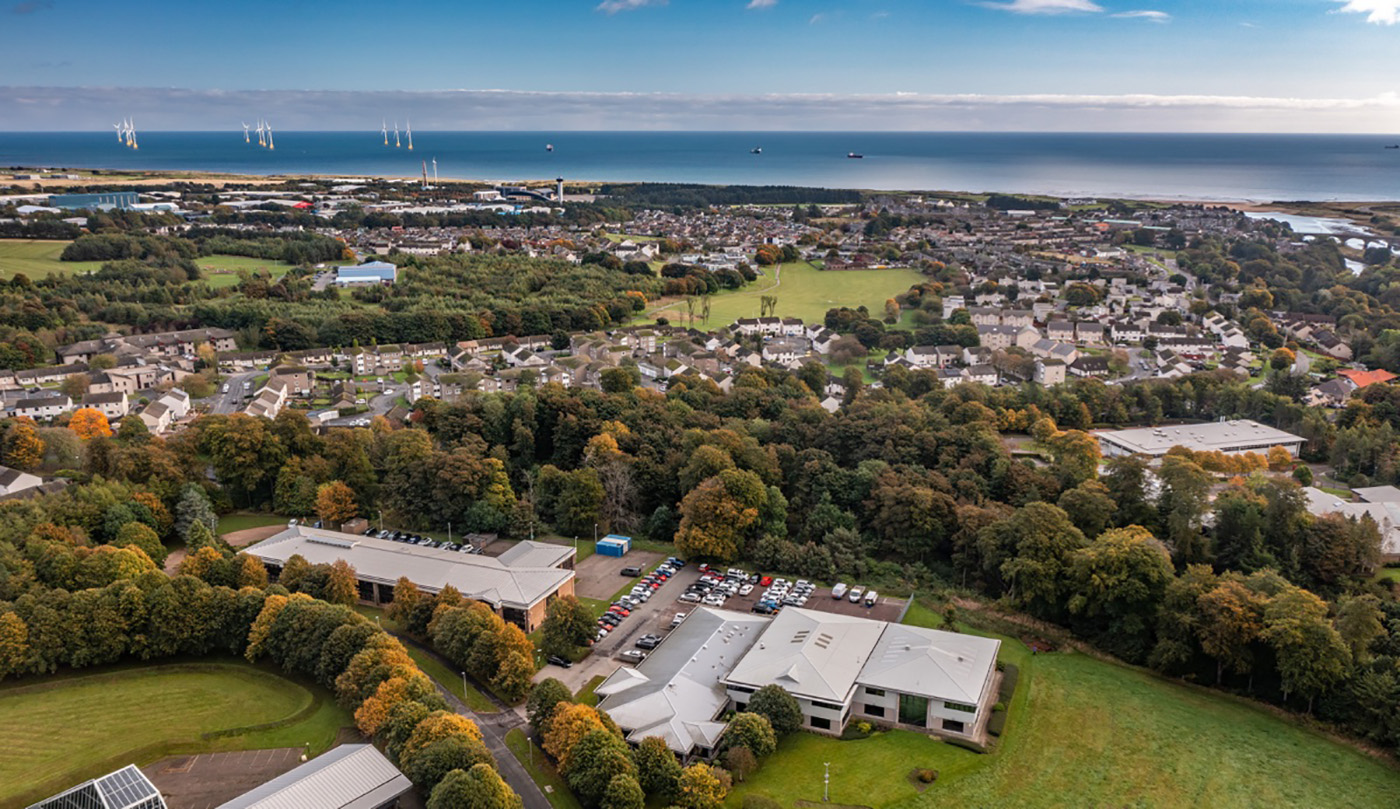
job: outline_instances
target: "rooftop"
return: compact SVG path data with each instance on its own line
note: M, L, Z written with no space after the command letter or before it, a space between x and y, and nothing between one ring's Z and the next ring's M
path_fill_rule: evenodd
M1302 443L1304 438L1249 420L1233 420L1200 424L1141 428L1095 433L1098 438L1133 451L1150 455L1162 455L1175 446L1182 446L1195 451L1228 451L1243 446L1255 448L1279 445L1294 445Z
M945 699L972 704L978 704L990 670L994 668L1000 640L896 624L887 624L872 656L859 675L860 684L908 693L939 696Z
M760 641L739 662L726 679L731 683L757 687L776 683L795 695L821 701L844 702L852 690L863 667L879 641L885 624L863 618L796 608L786 608L773 620Z
M412 788L411 782L379 750L368 744L345 744L307 762L247 793L221 805L218 809L376 809L389 803Z
M607 712L627 734L628 740L637 742L648 736L661 736L672 750L684 754L696 747L713 747L726 725L714 719L729 701L722 682L732 666L753 645L769 621L762 616L699 607L635 668L622 666L595 689L600 698L599 709Z
M425 591L436 592L450 584L467 597L493 604L527 608L555 592L574 575L573 571L543 563L552 559L559 565L573 553L571 548L527 541L522 541L498 558L430 548L364 536L298 525L287 529L249 548L247 552L265 562L283 566L291 556L299 554L312 564L328 564L342 559L354 567L360 579L390 584L405 576Z

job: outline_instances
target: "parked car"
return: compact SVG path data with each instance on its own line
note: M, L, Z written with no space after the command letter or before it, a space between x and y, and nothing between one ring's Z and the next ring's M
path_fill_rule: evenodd
M621 575L631 577L639 577L642 573L642 568L639 566L627 566L620 571Z
M770 586L773 582L773 577L766 575L760 578L759 585L766 587Z
M750 594L754 589L754 585L747 583L738 588L738 595L742 596L746 596Z
M647 653L634 649L624 651L618 656L624 660L638 663L646 659Z
M702 596L695 592L691 591L685 593L680 596L679 600L684 602L693 603L701 602Z
M846 595L848 588L845 583L838 582L832 589L831 597L835 599L840 599Z
M859 603L864 593L864 588L860 586L853 586L849 592L849 601L852 603Z
M659 636L649 634L643 636L636 641L634 646L640 649L653 649L662 641Z
M878 596L877 591L871 590L865 594L865 606L869 608L876 605Z
M293 518L288 521L288 527L294 527L298 525L298 520L295 518Z
M550 655L547 659L547 663L568 669L573 665L572 661L557 655Z
M671 622L670 627L673 629L679 626L687 618L687 613L676 613Z

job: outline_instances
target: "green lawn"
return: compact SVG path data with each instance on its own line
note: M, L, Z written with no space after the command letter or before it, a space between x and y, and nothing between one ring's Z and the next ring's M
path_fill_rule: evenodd
M1169 807L1222 806L1391 807L1400 791L1400 771L1243 701L1166 681L1148 673L1074 653L1031 654L1021 643L1003 637L1002 659L1020 666L1021 676L1004 737L995 752L982 756L912 734L891 732L856 742L799 734L784 741L779 752L726 802L736 808L747 791L764 792L790 808L798 801L821 801L821 762L832 762L831 801L864 806ZM939 769L939 780L920 795L907 777L914 766ZM935 612L916 604L905 621L937 628L942 621Z
M404 643L409 655L418 665L421 670L431 678L444 686L467 705L473 711L479 713L495 713L499 710L492 701L469 681L464 682L461 672L450 669L436 658L420 648L408 643Z
M0 280L8 280L18 273L23 273L34 281L52 274L63 274L94 271L101 268L103 261L79 262L63 262L59 257L70 241L49 241L14 239L0 239Z
M592 706L596 706L600 700L596 692L596 688L604 682L606 678L604 675L597 675L589 680L585 685L576 695L576 701L580 703Z
M310 745L313 755L330 748L338 730L354 721L330 696L246 663L222 662L130 667L17 684L0 689L0 716L6 717L6 753L0 757L0 809L16 808L128 763L143 765L174 754Z
M218 533L222 535L228 533L252 528L276 525L286 525L287 518L266 514L242 513L234 513L220 516L218 526Z
M805 261L782 265L777 273L773 267L763 268L765 275L743 289L718 293L711 298L710 327L725 326L742 317L758 317L762 295L775 295L778 299L776 314L781 317L798 317L809 323L821 322L829 309L840 306L857 307L864 304L876 317L883 313L886 300L906 291L909 287L926 279L914 269L899 269L847 271L821 271ZM685 304L677 302L649 311L646 316L653 319L659 315L668 317L673 324L684 324Z
M1392 584L1400 584L1400 568L1390 567L1382 567L1376 573L1375 581Z
M275 281L286 275L295 266L284 262L240 256L214 255L196 258L195 262L203 272L205 282L212 288L234 287L240 280L238 271L242 270L251 273L266 270Z
M554 809L581 809L580 803L568 788L564 779L559 775L542 750L531 742L521 729L515 728L506 733L505 742L512 753L520 762L544 794Z

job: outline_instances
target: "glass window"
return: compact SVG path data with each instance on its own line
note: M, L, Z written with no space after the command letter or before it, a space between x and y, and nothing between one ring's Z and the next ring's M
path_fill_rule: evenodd
M886 695L886 691L884 689L880 689L867 687L865 690L868 695L876 697L883 697Z
M882 706L866 704L864 707L864 713L870 716L881 717L885 717L885 708Z
M965 723L960 721L945 719L942 722L942 729L946 731L961 733L965 733Z
M928 704L928 698L919 696L906 694L900 694L899 719L900 723L923 727L927 726Z
M976 713L976 706L953 702L944 702L946 709L969 713Z
M818 717L810 717L810 726L814 728L829 730L831 727L831 723L829 719Z

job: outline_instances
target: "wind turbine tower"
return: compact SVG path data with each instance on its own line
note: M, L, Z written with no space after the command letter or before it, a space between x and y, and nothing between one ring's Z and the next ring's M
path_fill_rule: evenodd
M267 148L271 150L275 149L273 138L272 128L269 122L267 125Z
M414 148L413 145L411 129L411 121L406 120L406 127L407 149L411 151Z
M387 120L382 118L382 128L383 142L384 146L388 146Z
M433 180L434 186L437 186L439 181L438 178L438 173L437 162L435 158L432 159L433 169Z
M245 121L242 125L244 130L245 138L245 144L251 143L249 133L250 127Z

